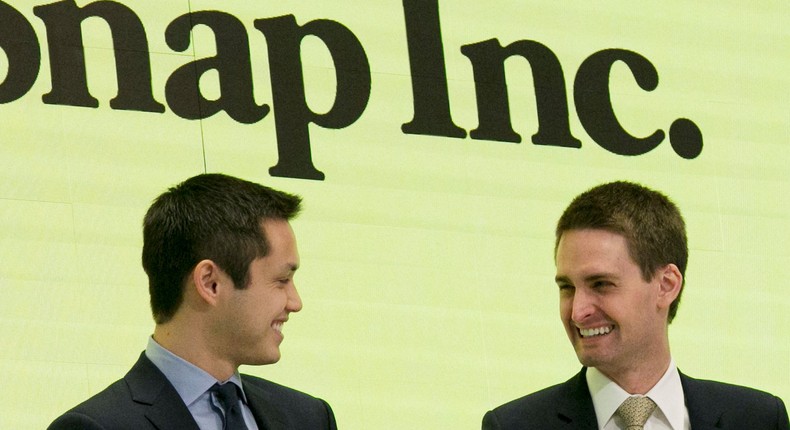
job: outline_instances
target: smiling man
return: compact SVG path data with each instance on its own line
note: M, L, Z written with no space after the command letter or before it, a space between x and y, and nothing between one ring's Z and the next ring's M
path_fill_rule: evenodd
M560 318L583 369L570 380L507 403L485 414L482 425L485 430L550 429L653 430L723 429L738 430L789 429L788 416L782 400L770 394L744 387L691 378L679 372L669 352L668 325L675 317L683 288L688 252L685 224L677 207L663 194L634 183L614 182L596 187L578 196L563 213L556 228L555 259L560 301Z
M299 197L236 178L219 174L201 174L173 187L156 199L144 218L142 263L149 278L150 303L156 325L145 350L125 377L63 415L50 425L50 429L307 429L336 429L334 416L327 402L289 388L255 377L239 374L238 367L243 364L258 365L276 363L279 359L284 326L291 313L301 311L302 303L294 283L294 274L300 265L295 237L289 222L301 210Z

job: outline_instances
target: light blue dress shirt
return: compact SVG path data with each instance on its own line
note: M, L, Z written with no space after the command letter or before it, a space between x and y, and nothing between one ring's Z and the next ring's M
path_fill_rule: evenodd
M215 383L234 383L240 388L243 417L249 430L258 430L255 420L249 408L238 371L226 381L218 381L212 376L203 370L172 353L157 343L152 337L149 338L145 353L147 357L165 376L177 391L201 430L223 430L223 420L216 410L223 410L216 396L208 391Z

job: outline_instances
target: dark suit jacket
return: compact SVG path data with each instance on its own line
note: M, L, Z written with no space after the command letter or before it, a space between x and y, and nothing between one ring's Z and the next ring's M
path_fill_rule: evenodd
M787 410L781 399L770 394L752 389L718 382L693 379L680 374L692 430L728 429L733 430L789 430ZM549 430L553 429L598 430L593 403L587 386L585 369L564 383L553 386L502 405L485 414L482 426L484 430L518 430L532 429Z
M77 429L96 429L113 430L118 429L143 430L147 429L168 430L200 430L175 389L161 372L143 353L139 359L125 377L66 413L57 419L48 428L52 430ZM274 430L297 429L301 430L324 429L337 430L332 410L326 402L295 390L253 376L241 375L242 382L249 406L260 429Z

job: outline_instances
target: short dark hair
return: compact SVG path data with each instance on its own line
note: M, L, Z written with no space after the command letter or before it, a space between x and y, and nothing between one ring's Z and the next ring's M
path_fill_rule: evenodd
M648 281L652 279L657 269L671 263L677 266L685 281L685 271L688 259L688 249L685 223L677 206L664 194L635 183L624 181L617 181L594 187L576 197L565 210L558 222L555 235L555 258L558 245L563 233L569 230L582 229L602 229L621 235L626 239L630 256L640 268L644 280ZM671 305L667 315L670 323L675 317L680 300L680 292Z
M199 261L209 258L229 275L236 288L246 288L249 264L255 259L268 254L268 243L261 223L268 219L290 220L299 213L301 197L223 174L200 174L170 188L156 199L145 215L143 225L142 265L149 278L149 292L154 320L159 324L169 321L182 303L185 280Z

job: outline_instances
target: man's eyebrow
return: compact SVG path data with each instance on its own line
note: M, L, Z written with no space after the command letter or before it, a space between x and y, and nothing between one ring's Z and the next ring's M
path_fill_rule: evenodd
M296 272L299 267L299 263L288 262L284 262L278 269L274 269L275 276L291 276Z
M600 280L605 279L612 279L616 278L616 276L610 273L596 273L588 275L584 278L585 282L591 282Z
M617 277L613 274L601 272L603 273L594 273L586 276L582 279L586 282L591 282L600 280L605 279L614 279ZM558 284L562 283L567 284L572 284L571 279L564 275L557 275L555 278L555 282Z

